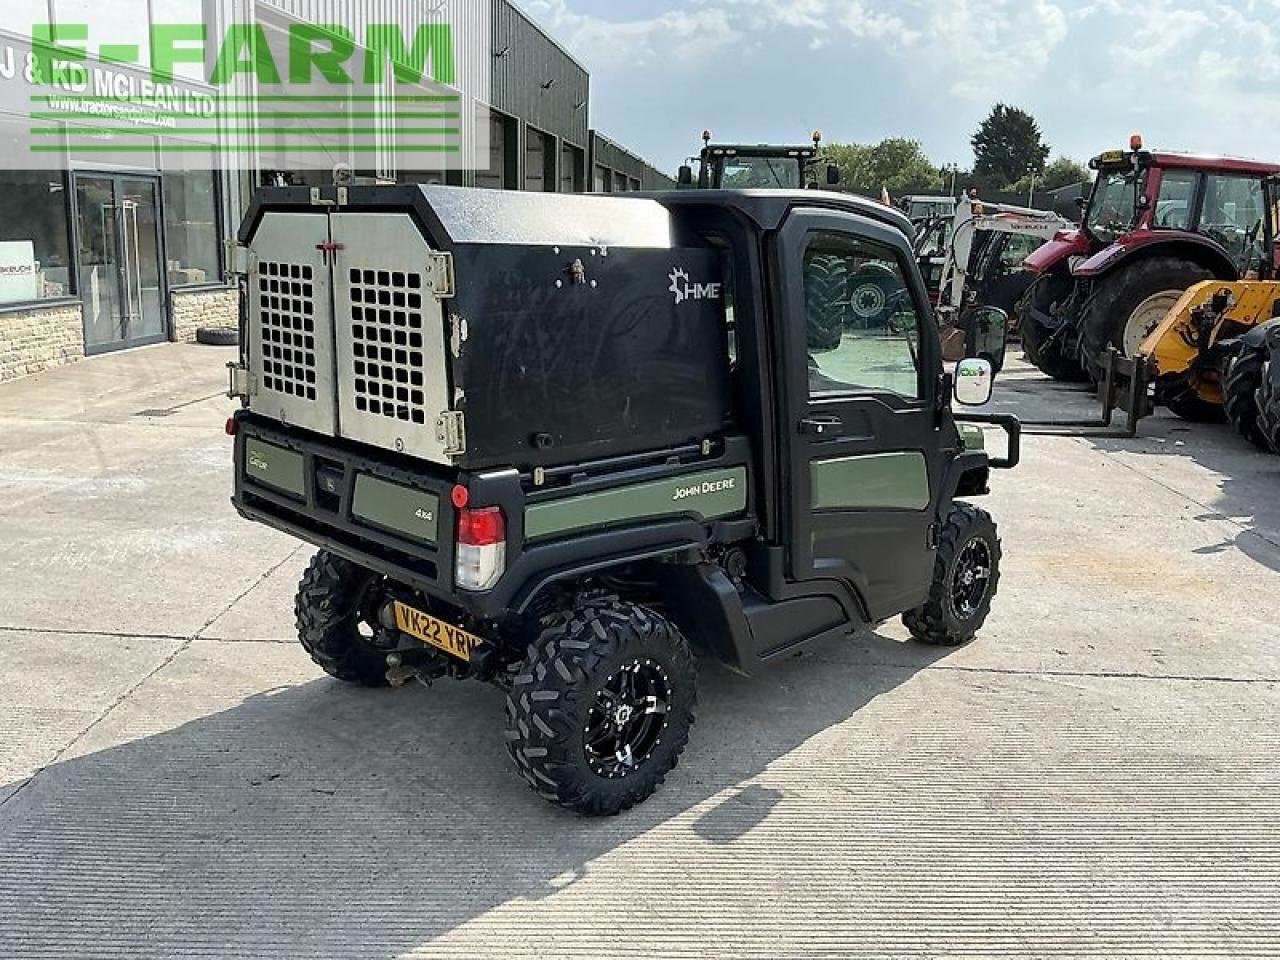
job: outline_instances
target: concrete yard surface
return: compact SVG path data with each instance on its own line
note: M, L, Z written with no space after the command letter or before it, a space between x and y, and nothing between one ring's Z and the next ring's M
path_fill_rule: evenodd
M1191 425L1159 413L1132 440L1028 437L1019 469L996 475L984 504L1000 521L1006 563L993 615L975 643L955 651L914 645L896 620L789 660L750 681L703 663L698 724L679 766L651 801L613 820L583 820L545 805L516 776L503 749L501 692L472 682L378 691L348 688L315 668L293 638L293 591L311 548L237 517L231 506L224 349L173 344L95 359L0 387L0 957L456 957L1277 958L1280 949L1280 458L1257 454L1225 426ZM991 408L1036 417L1089 412L1088 396L1011 361Z

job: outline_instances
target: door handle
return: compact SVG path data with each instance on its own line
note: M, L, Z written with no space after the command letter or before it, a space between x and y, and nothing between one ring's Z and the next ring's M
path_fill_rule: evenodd
M799 432L803 435L819 437L838 437L844 435L844 423L838 416L815 416L802 418L799 423Z

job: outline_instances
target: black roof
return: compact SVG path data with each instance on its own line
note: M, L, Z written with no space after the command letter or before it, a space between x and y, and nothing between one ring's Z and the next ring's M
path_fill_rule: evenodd
M651 197L674 211L684 206L715 206L733 209L743 214L763 230L776 230L789 211L796 206L816 207L857 214L899 229L909 238L914 237L914 228L908 217L899 210L866 198L846 193L808 189L779 190L775 189L729 190L686 189L673 191L651 192L631 195Z

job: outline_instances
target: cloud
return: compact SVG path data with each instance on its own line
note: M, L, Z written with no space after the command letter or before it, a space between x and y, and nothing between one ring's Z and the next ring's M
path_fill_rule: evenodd
M677 60L686 61L705 59L740 41L743 35L732 23L728 9L716 5L684 10L673 10L650 17L618 21L581 13L571 8L567 0L529 0L523 5L534 18L581 58L585 58L589 67L614 63L622 63L645 66Z

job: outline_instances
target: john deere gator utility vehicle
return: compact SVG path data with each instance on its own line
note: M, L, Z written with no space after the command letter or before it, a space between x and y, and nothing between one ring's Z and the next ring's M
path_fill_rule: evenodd
M1205 280L1233 281L1247 277L1270 278L1276 272L1275 226L1270 208L1268 179L1280 171L1280 164L1147 151L1135 135L1128 151L1116 150L1096 156L1089 164L1097 173L1092 192L1082 204L1082 225L1062 232L1026 259L1025 267L1039 275L1019 306L1020 326L1026 356L1044 372L1061 381L1097 378L1111 346L1130 358L1188 288Z
M819 156L821 133L815 130L810 145L786 145L727 143L713 143L711 131L703 131L703 146L697 161L696 186L700 189L799 189L819 186L816 167L821 163ZM687 163L679 169L678 184L683 187L695 186L693 167ZM833 164L826 164L824 173L825 185L834 186L840 182L839 168Z
M1001 549L992 517L967 501L987 492L991 469L1016 463L1018 422L1009 416L957 417L951 399L980 404L991 394L991 365L972 359L945 373L935 324L901 214L872 202L821 191L675 191L643 197L536 194L427 186L265 189L250 207L233 257L244 295L241 360L232 366L235 504L241 514L319 547L300 585L295 607L301 644L323 671L367 687L451 677L493 681L506 691L506 743L519 775L543 798L585 814L613 814L649 797L676 764L694 723L696 652L749 675L810 645L899 614L921 643L964 644L982 626L998 584ZM818 342L813 331L849 309L848 284L830 282L832 260L844 260L846 278L874 262L896 278L895 312L877 325L849 325ZM1011 453L1001 460L986 454L979 426L961 419L997 424L1009 432Z

